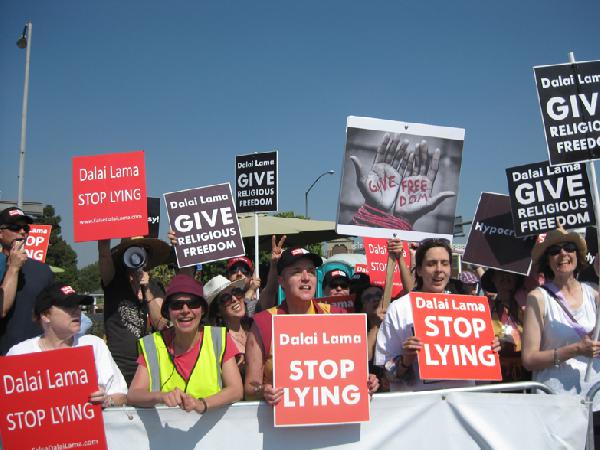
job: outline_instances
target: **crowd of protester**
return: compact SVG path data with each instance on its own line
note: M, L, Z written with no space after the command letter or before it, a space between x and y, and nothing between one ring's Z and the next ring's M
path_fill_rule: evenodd
M172 258L171 246L160 239L128 238L111 248L110 240L98 241L99 266L104 297L105 340L81 333L81 306L92 302L89 296L79 294L66 284L54 282L49 267L26 257L23 247L32 219L16 207L0 212L0 242L6 262L1 284L0 333L0 355L12 355L88 345L93 347L100 388L91 394L90 401L106 406L127 405L146 407L162 404L200 413L244 399L261 399L272 405L281 401L283 390L273 386L271 321L275 314L327 314L343 311L315 297L321 257L302 248L284 248L285 236L278 240L273 236L269 273L263 289L252 261L244 255L226 262L226 271L202 284L193 268L180 269L165 288L151 277L148 271ZM598 285L577 280L585 265L586 244L578 233L556 229L535 245L531 254L535 276L528 277L499 270L471 266L459 268L457 277L452 279L452 248L445 239L428 239L410 245L410 265L405 265L401 240L388 240L388 252L398 261L404 290L385 308L383 286L372 283L368 274L335 269L325 272L322 282L324 297L353 296L355 313L366 313L369 367L368 392L427 390L474 385L474 381L420 381L417 354L424 348L419 336L414 335L409 291L488 296L495 338L489 345L499 354L503 382L535 380L546 384L558 393L583 396L600 378L600 342L591 339L599 300ZM593 358L591 380L587 383L584 378L589 358ZM279 303L278 288L282 288L286 298ZM600 410L600 400L594 401L594 411ZM168 233L172 245L176 240L173 232Z

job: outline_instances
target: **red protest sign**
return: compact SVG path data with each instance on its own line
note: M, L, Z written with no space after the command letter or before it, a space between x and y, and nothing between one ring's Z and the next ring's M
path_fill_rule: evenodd
M77 242L148 235L146 188L144 156L144 151L127 153L117 153L101 155L73 157L72 164L74 239Z
M371 284L378 286L385 287L385 282L388 256L387 247L387 239L383 238L365 238L363 240L367 262L367 268L370 278ZM396 262L394 267L392 297L395 298L399 296L403 289L398 263ZM404 251L403 256L407 267L410 267L410 256L408 243L403 242Z
M419 374L422 380L502 380L498 356L491 348L494 336L487 297L411 292L410 296L415 334L423 343L423 350L418 353Z
M369 274L369 272L366 264L356 264L354 268L354 273L362 273Z
M318 298L318 301L322 303L326 303L331 305L342 309L348 313L355 313L355 295L351 295L341 295L325 297Z
M322 314L317 315L273 315L273 385L284 390L283 400L274 408L274 418L275 426L295 426L360 422L369 420L369 399L367 383L368 372L366 330L366 314Z
M67 448L84 447L88 449L107 449L101 405L93 405L88 402L91 393L98 390L97 378L92 347L81 347L33 353L15 356L0 357L0 432L4 450L29 448Z
M47 252L49 244L52 225L44 225L32 224L27 238L25 244L25 250L28 257L41 262L45 262Z

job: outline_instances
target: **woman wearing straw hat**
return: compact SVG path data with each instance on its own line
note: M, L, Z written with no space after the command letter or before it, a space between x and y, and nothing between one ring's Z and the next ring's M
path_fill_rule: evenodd
M558 393L584 396L593 384L600 380L600 360L595 358L600 354L600 342L591 340L590 335L596 321L598 298L597 286L579 282L575 277L584 265L586 250L586 244L579 234L558 229L548 233L544 241L536 243L532 251L532 259L538 270L545 275L545 284L535 289L528 295L525 313L522 358L524 367L533 372L533 380L544 383ZM584 381L586 369L589 358L593 358L592 375L589 382ZM596 396L594 403L594 411L600 410L600 397Z
M162 404L204 414L207 410L232 403L242 398L243 390L241 379L234 357L237 352L234 344L224 328L218 327L202 326L202 320L207 308L202 285L193 278L183 274L177 274L170 282L161 311L164 316L169 319L173 326L140 339L140 354L137 370L127 395L128 403L134 406L147 407Z

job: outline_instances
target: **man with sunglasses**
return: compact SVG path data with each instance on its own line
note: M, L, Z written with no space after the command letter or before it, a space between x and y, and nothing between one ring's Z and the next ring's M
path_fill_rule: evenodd
M24 248L33 219L17 207L9 207L0 212L0 242L3 254L6 259L6 269L2 277L2 297L0 297L0 355L5 355L12 346L42 333L41 327L32 319L36 296L53 282L53 275L48 265L27 257Z
M323 297L338 296L348 296L350 292L349 289L350 281L348 276L345 271L338 269L334 269L327 272L324 276L322 284L323 292Z

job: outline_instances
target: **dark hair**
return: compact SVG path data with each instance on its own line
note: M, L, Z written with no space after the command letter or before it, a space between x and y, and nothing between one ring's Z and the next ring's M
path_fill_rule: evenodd
M549 249L553 246L549 246L544 252L537 262L537 268L539 272L544 274L545 279L550 280L554 280L554 273L550 267L549 262ZM582 271L587 265L585 253L582 252L579 246L577 246L577 264L576 268L574 272L574 277L577 277L578 273ZM572 241L567 242L572 242L576 244L576 242Z
M214 298L209 307L208 316L208 323L213 326L227 327L225 320L221 313L220 306L224 303L222 302L223 294L224 293L220 293ZM248 309L244 303L245 312L245 316L241 319L241 325L244 330L248 331L252 324L253 320L248 314ZM245 303L244 299L241 301Z
M363 307L362 296L365 291L369 288L374 287L379 289L383 292L384 291L383 287L371 284L370 284L354 291L353 294L355 294L354 306L354 310L357 314L358 313L362 312Z
M447 251L449 258L450 264L452 264L452 249L448 240L439 238L428 238L421 241L419 246L416 251L415 258L415 275L416 281L415 290L421 290L423 282L422 279L418 274L416 269L421 267L425 258L426 252L432 248L440 247L443 248Z

